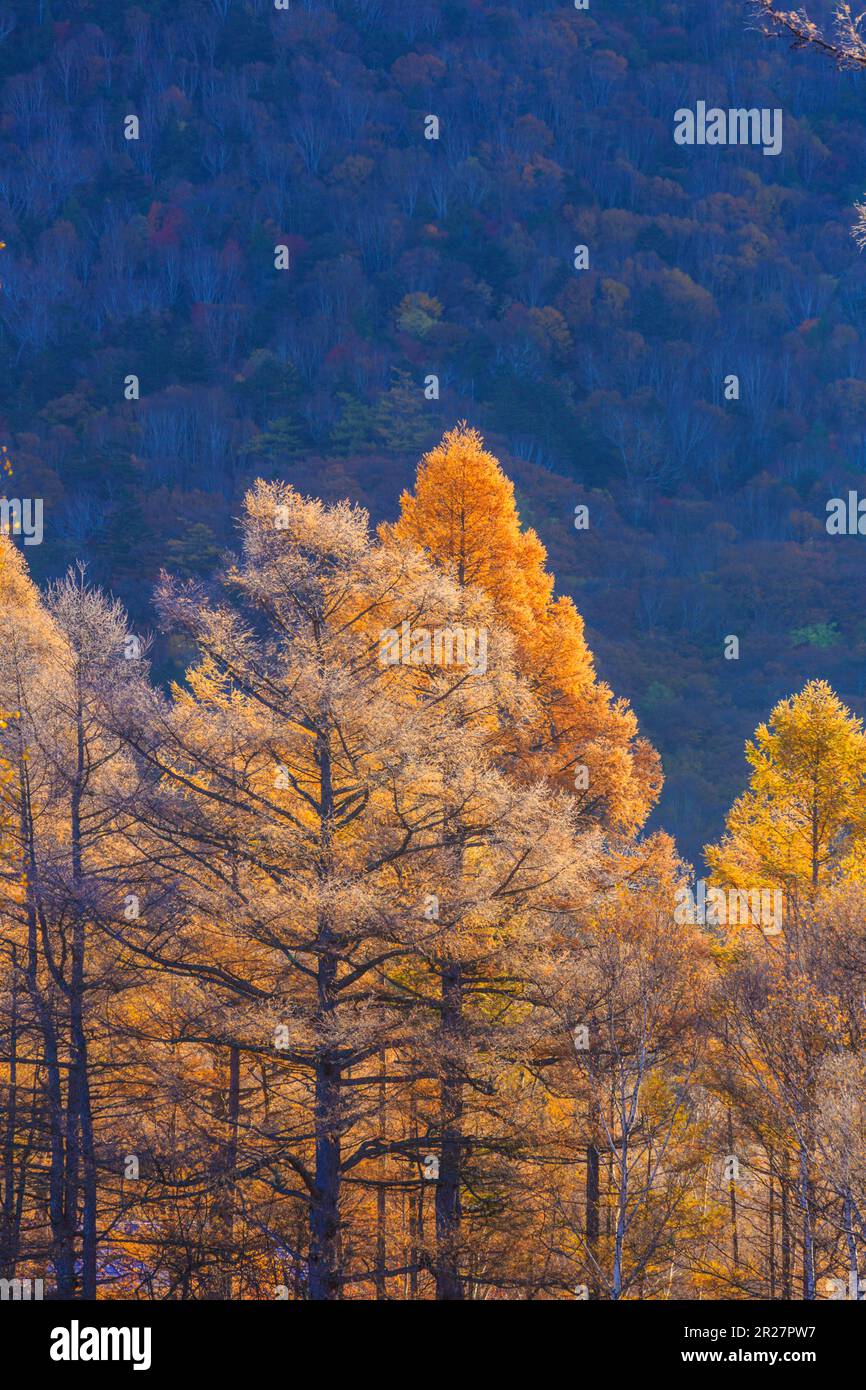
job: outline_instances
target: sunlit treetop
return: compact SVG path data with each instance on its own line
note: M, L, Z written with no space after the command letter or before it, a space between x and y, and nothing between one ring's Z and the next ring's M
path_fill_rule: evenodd
M543 713L536 726L527 730L523 749L532 776L543 775L574 792L585 816L628 832L641 827L659 794L662 780L658 756L647 742L639 738L636 719L625 701L615 700L608 686L597 679L582 620L570 597L554 598L554 578L545 568L547 553L535 530L521 527L513 485L477 430L463 422L445 434L440 444L421 459L414 492L403 492L399 520L381 528L381 536L418 545L461 584L479 587L492 597L499 615L515 636L522 670L532 685Z

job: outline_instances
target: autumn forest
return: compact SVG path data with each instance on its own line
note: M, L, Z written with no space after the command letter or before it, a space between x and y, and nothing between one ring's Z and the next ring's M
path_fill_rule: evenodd
M660 765L628 706L597 678L578 611L554 592L540 539L520 524L510 483L476 431L460 424L424 457L395 523L373 532L360 508L302 498L289 484L258 483L245 498L238 555L217 593L165 575L158 597L162 624L196 644L197 659L167 695L151 682L146 652L118 604L91 586L79 568L40 594L10 540L2 541L4 757L2 1258L7 1275L53 1270L59 1297L194 1298L808 1298L826 1281L855 1279L866 1232L866 1075L862 1031L866 841L866 734L822 681L777 706L748 747L751 777L710 857L713 888L685 911L687 872L667 834L639 835L661 786ZM779 919L752 901L755 885L781 897Z
M672 0L501 0L0 0L0 1302L148 1303L560 1302L728 1305L862 1301L866 1292L866 652L858 494L866 434L866 164L859 81L866 80L866 33L842 4L830 29L766 0L691 6ZM735 150L705 136L744 89L769 119Z

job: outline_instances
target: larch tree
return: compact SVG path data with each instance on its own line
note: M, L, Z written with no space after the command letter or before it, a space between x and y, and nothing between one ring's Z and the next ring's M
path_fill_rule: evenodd
M546 552L534 530L521 528L513 486L477 431L461 423L420 461L414 492L403 493L398 521L380 528L383 538L415 544L461 586L474 586L490 596L497 616L513 636L517 667L531 692L532 704L521 720L504 723L496 735L498 765L519 782L543 779L568 795L579 825L600 827L611 839L630 836L643 825L660 791L661 775L656 752L639 736L633 712L597 679L582 620L570 599L554 597L554 578L545 570ZM535 973L535 989L543 996L551 958L557 957L556 934L552 929L549 941L528 966L527 980ZM598 1149L594 1138L585 1141L591 1224L596 1220ZM615 865L609 849L605 869L610 892L623 868ZM598 1096L586 1100L589 1114L582 1128L591 1130L590 1116L598 1114ZM536 1053L536 1059L551 1051L549 1037ZM586 904L575 898L570 908L576 916ZM544 1107L546 1082L542 1080L537 1093ZM574 1008L577 1002L559 999L558 1008Z
M188 926L153 950L160 964L207 986L208 996L183 1031L184 1045L222 1049L232 1068L226 1186L236 1190L246 1174L307 1213L308 1237L292 1256L306 1298L332 1300L368 1280L380 1288L405 1267L383 1266L381 1217L374 1263L359 1245L358 1198L419 1186L424 1155L435 1161L435 1244L429 1252L418 1239L415 1262L428 1262L441 1297L461 1297L463 1274L459 1212L462 1164L498 1142L485 1136L485 1118L464 1105L465 1088L494 1095L491 1017L508 1015L516 987L507 963L514 933L578 891L594 854L571 809L554 790L512 785L495 764L500 726L529 706L532 697L512 659L513 641L484 593L457 585L406 543L376 544L360 510L305 500L284 484L258 484L245 501L242 560L226 574L222 597L167 583L161 598L166 621L191 635L200 654L166 709L155 695L128 737L162 782L144 814L160 860L183 880ZM472 661L458 638L483 631L485 659ZM435 1078L440 1100L432 1117L425 1112L424 1083ZM407 1134L402 1096L415 1105L415 1133ZM402 1176L383 1176L384 1159L410 1166Z
M597 680L581 617L569 597L554 598L554 578L545 570L546 552L534 530L521 528L513 487L496 458L486 450L479 432L462 424L445 434L440 444L421 459L414 491L403 493L398 521L382 528L384 535L410 541L421 548L460 584L476 586L491 596L498 616L514 635L519 669L529 683L539 712L535 719L510 732L502 747L531 779L543 776L570 791L584 820L628 832L642 827L661 790L661 773L657 753L638 734L636 718L625 701L615 699L606 683Z
M851 977L843 965L842 951L856 949L851 932L837 929L851 895L862 887L866 819L866 741L861 722L845 707L825 681L813 680L796 696L779 702L745 749L752 771L749 787L730 810L723 839L705 851L715 883L731 894L779 893L782 905L781 921L755 920L756 930L741 931L742 921L721 924L720 1017L716 1055L719 1086L738 1116L739 1157L751 1171L766 1203L781 1193L781 1245L778 1266L772 1226L766 1232L769 1284L789 1297L794 1279L794 1244L799 1241L803 1298L815 1298L823 1259L832 1270L839 1231L852 1231L850 1186L840 1176L836 1196L848 1210L837 1219L829 1207L826 1176L831 1167L821 1153L822 1089L833 1063L855 1041L857 1008L849 1008ZM748 1290L766 1274L750 1265L736 1226L743 1209L731 1184L732 1274ZM799 1215L799 1237L794 1236L794 1211Z
M735 803L728 815L725 834L718 845L707 847L707 859L719 884L736 888L782 890L785 895L785 917L790 928L816 892L857 871L866 839L866 740L861 721L849 712L825 681L813 680L796 696L780 701L746 746L746 758L752 770L748 789Z
M707 1210L700 1197L705 1126L697 1081L703 1061L706 1007L711 980L707 942L695 925L671 930L670 911L676 883L682 871L670 841L657 837L624 852L615 877L608 871L592 901L563 920L534 969L528 969L538 1026L548 1043L535 1067L548 1100L539 1119L535 1158L548 1218L534 1236L540 1248L551 1251L547 1291L592 1299L668 1296L674 1287L685 1297L693 1291L691 1250L707 1227ZM586 1165L583 1192L573 1179L582 1162Z
M113 1087L108 1076L116 1061L104 1052L107 1000L122 987L123 972L110 930L122 917L126 880L122 834L136 800L136 777L122 740L110 731L106 717L109 698L143 678L141 660L129 657L127 621L120 607L89 587L79 570L51 588L44 603L27 576L20 554L4 539L0 579L8 627L0 662L2 700L16 705L17 716L0 736L14 774L9 789L14 811L16 853L23 875L23 890L6 884L2 909L13 994L29 1012L19 1034L35 1044L40 1086L45 1089L45 1126L50 1156L47 1186L50 1255L60 1296L95 1297L98 1273L99 1122Z

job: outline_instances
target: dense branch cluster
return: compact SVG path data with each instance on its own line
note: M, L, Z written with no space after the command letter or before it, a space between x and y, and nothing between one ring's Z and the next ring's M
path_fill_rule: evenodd
M790 11L779 9L774 0L753 0L754 6L767 34L791 38L794 48L812 48L829 56L842 68L854 69L866 67L866 42L862 31L863 15L854 15L848 3L836 3L834 15L835 39L829 39L805 9Z

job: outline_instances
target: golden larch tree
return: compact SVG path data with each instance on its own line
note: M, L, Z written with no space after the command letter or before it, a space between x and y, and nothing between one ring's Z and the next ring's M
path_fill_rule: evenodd
M511 749L529 778L544 777L572 792L583 817L627 833L641 828L657 799L662 781L659 759L654 749L638 735L637 721L626 701L614 697L609 687L597 678L582 619L569 597L554 597L554 578L545 568L547 553L535 531L521 527L513 485L477 430L462 423L445 434L440 444L421 459L414 492L403 492L398 521L382 527L383 537L411 542L424 550L462 585L479 587L492 597L498 617L515 637L518 667L530 683L539 713L535 720L512 732Z

